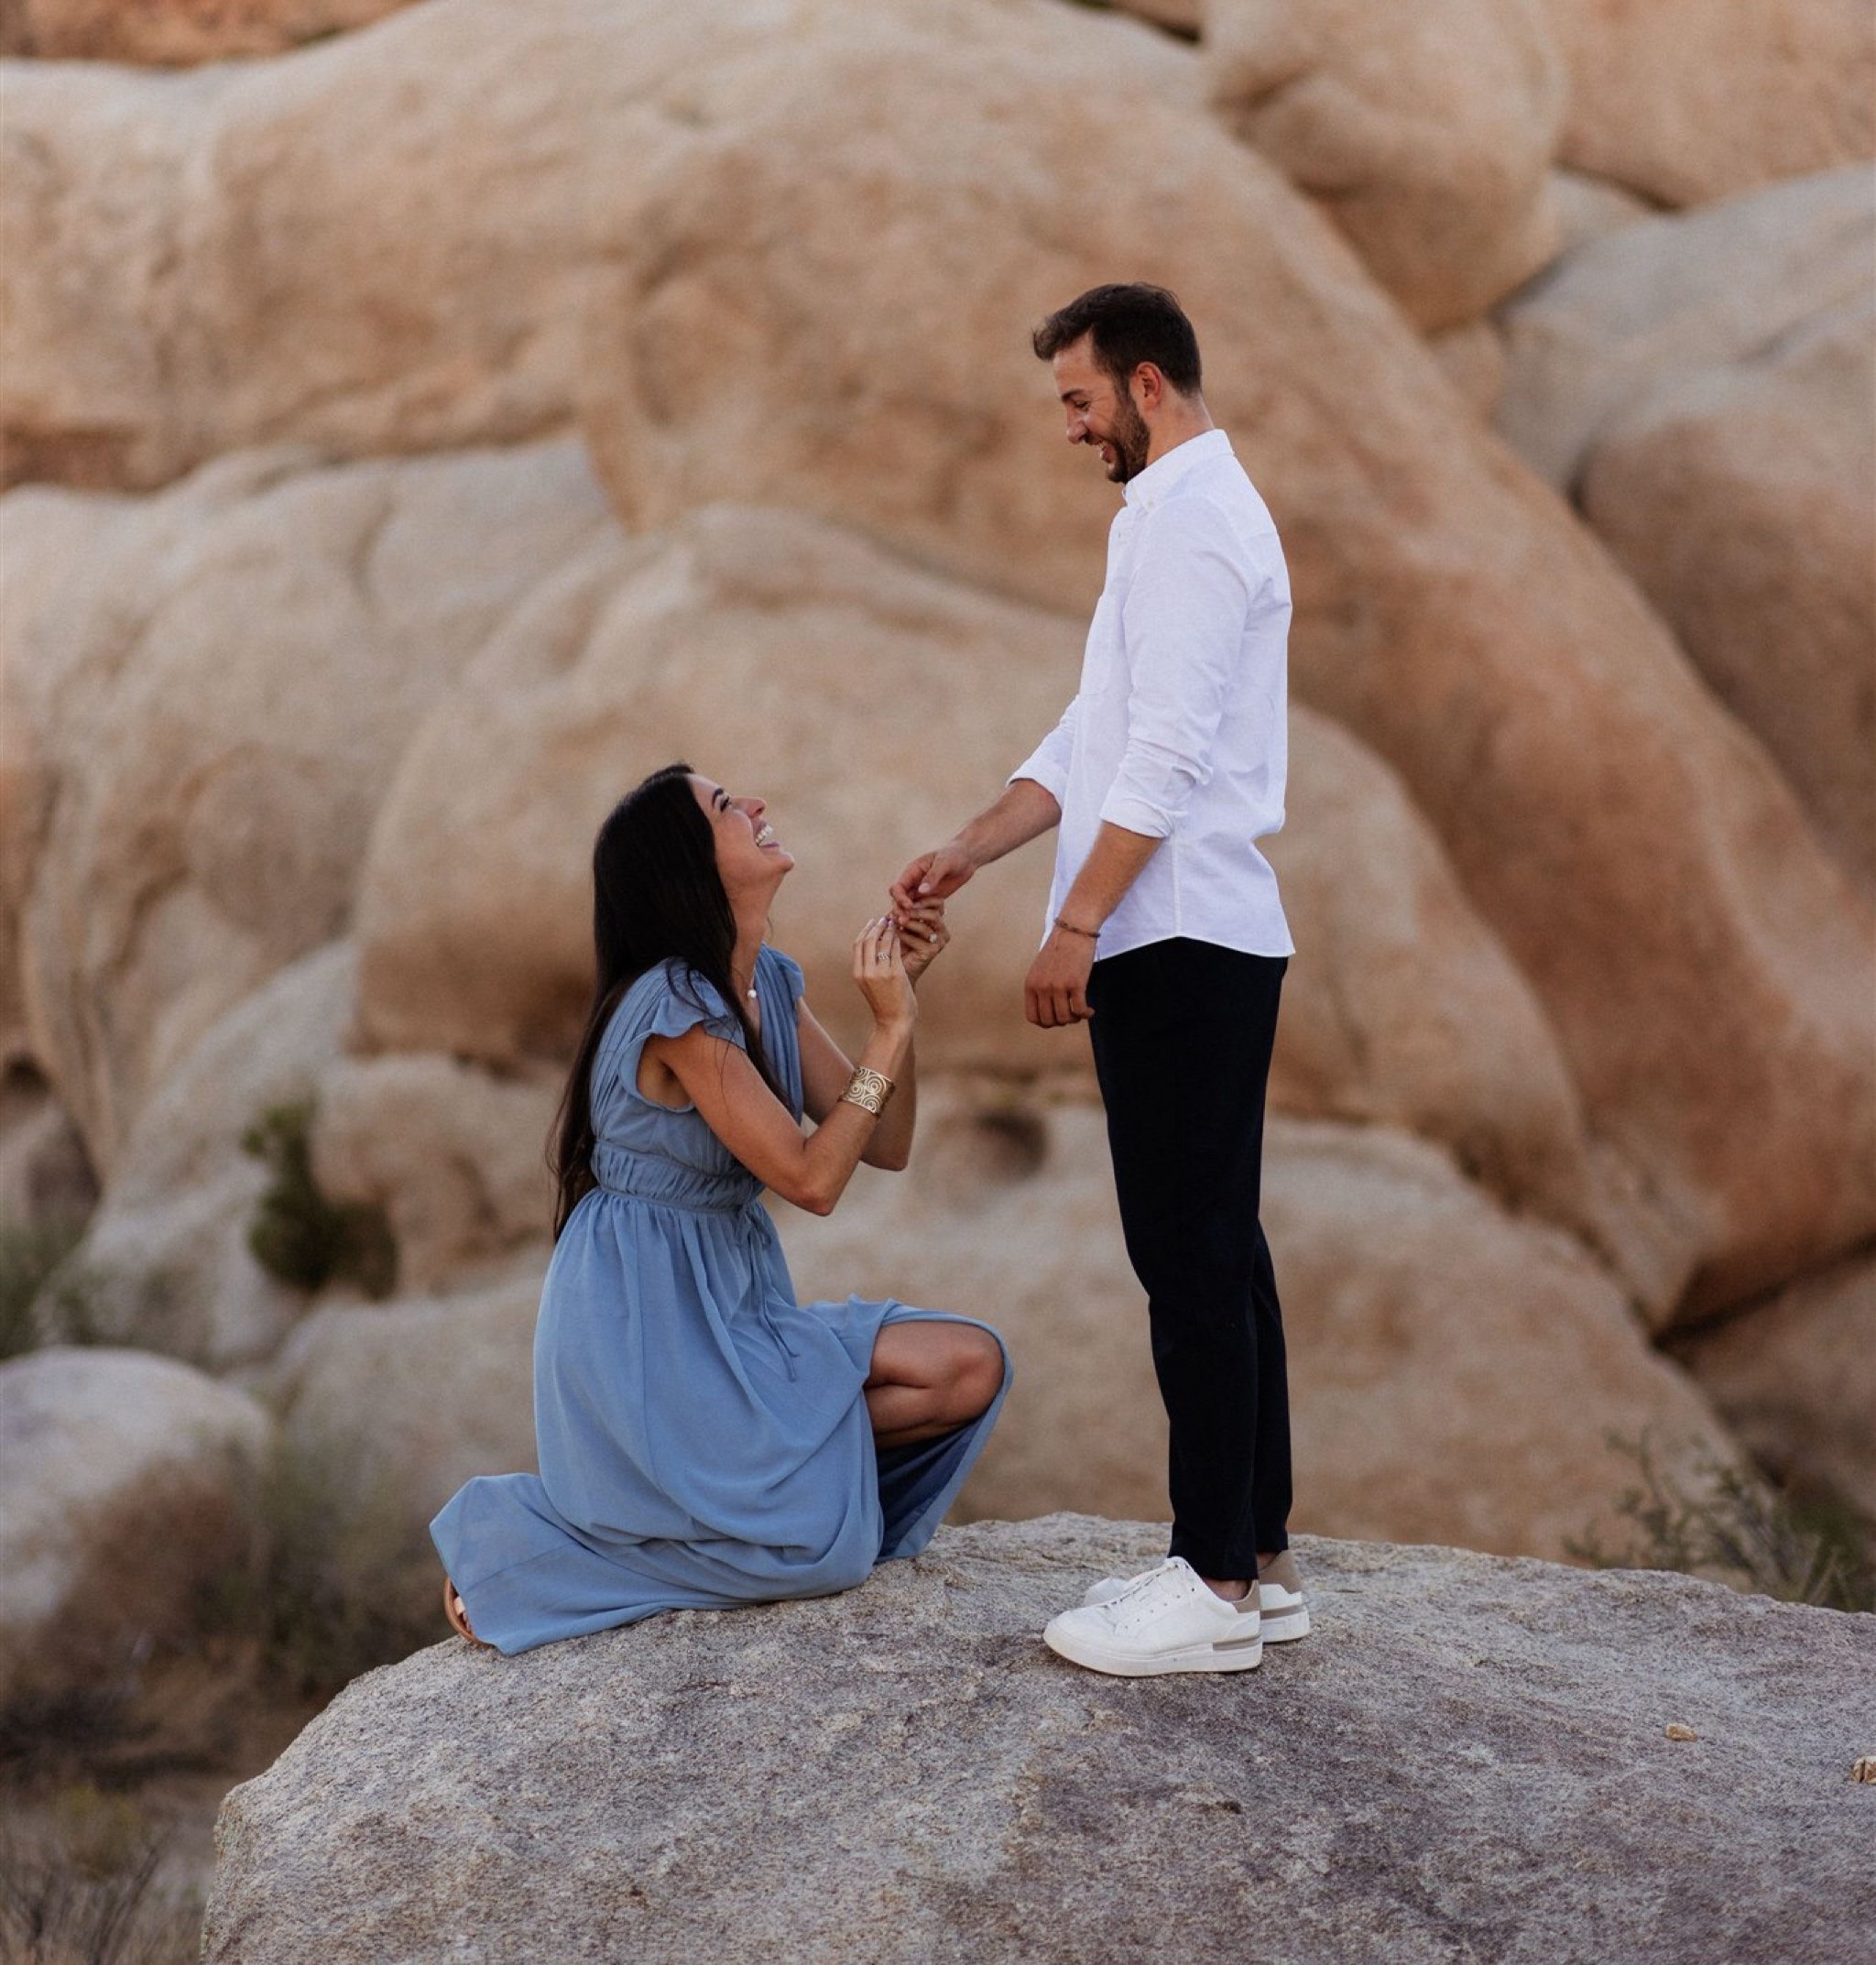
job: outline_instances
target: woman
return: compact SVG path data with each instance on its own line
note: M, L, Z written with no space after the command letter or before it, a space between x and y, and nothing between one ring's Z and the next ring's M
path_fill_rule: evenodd
M533 1359L539 1474L472 1479L431 1523L446 1571L445 1610L461 1635L508 1654L677 1608L714 1608L832 1592L857 1585L878 1561L915 1555L930 1538L987 1436L1009 1375L1001 1340L985 1326L885 1301L797 1305L775 1229L757 1198L764 1187L818 1215L833 1210L858 1163L903 1169L914 1132L913 980L949 940L939 905L867 922L854 943L853 974L873 1023L855 1066L808 1009L798 966L762 940L774 893L793 865L755 797L735 797L678 763L649 777L606 818L594 847L596 991L558 1122L556 1244L544 1286Z

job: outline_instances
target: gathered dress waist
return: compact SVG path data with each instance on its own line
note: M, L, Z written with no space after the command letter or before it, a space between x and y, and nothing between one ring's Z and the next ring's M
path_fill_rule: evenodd
M728 1177L643 1155L604 1152L603 1149L593 1156L595 1184L599 1192L693 1213L725 1216L738 1216L757 1206L762 1186L752 1175L742 1174Z

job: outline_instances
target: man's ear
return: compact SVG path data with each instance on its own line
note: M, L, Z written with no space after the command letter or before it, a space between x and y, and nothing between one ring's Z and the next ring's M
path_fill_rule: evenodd
M1165 379L1162 371L1153 363L1144 362L1137 366L1130 380L1130 390L1137 409L1142 412L1157 409L1162 404L1166 389Z

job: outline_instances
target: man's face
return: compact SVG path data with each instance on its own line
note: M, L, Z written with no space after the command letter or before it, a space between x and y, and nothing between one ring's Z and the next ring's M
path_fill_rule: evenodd
M1067 441L1096 448L1110 482L1123 485L1147 465L1151 435L1130 395L1118 388L1112 377L1096 362L1090 336L1085 336L1054 355L1052 364L1059 398L1065 410Z

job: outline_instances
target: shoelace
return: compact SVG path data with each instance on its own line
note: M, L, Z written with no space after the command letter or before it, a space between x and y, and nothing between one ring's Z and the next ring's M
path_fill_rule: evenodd
M1166 1609L1210 1594L1202 1581L1190 1572L1183 1573L1169 1561L1143 1579L1144 1587L1129 1592L1113 1621L1117 1630L1132 1629Z
M1132 1628L1146 1616L1182 1600L1202 1600L1215 1596L1206 1584L1186 1567L1182 1568L1175 1558L1170 1558L1131 1581L1128 1589L1106 1605L1116 1631ZM1219 1599L1214 1599L1237 1615L1250 1615Z
M1129 1581L1124 1589L1109 1599L1105 1607L1112 1612L1154 1583L1172 1568L1172 1558L1169 1557Z

